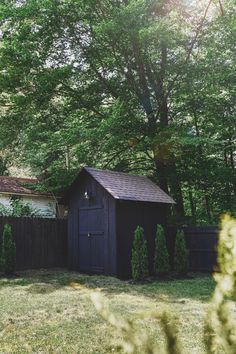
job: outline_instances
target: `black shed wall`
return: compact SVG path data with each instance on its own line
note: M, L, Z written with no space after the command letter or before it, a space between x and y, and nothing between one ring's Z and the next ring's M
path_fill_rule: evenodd
M104 247L102 257L104 257L104 274L107 274L116 276L116 231L115 208L116 208L115 201L104 188L99 185L86 171L80 178L77 185L74 186L73 190L70 194L69 202L68 225L68 265L70 269L76 270L80 270L79 263L79 214L80 210L85 210L90 207L94 208L102 206L103 210L102 218L101 222L104 228ZM85 190L92 196L90 200L85 200L84 196ZM93 219L89 219L88 230L93 229Z
M148 244L149 262L150 273L152 274L153 270L153 260L155 245L155 237L157 224L166 225L166 217L169 206L167 204L159 203L124 201L117 201L117 257L118 277L120 278L127 279L131 277L131 256L132 244L135 230L138 225L143 227L146 239Z

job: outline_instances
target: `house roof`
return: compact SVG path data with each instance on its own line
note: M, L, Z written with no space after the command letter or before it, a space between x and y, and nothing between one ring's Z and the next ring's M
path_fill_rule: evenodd
M159 187L149 179L147 177L138 175L133 175L126 173L107 170L103 170L87 167L86 167L81 171L85 170L103 187L116 199L124 200L137 201L151 202L162 203L174 204L175 202L172 198ZM73 183L71 187L73 188Z
M38 181L37 179L27 178L22 178L7 176L0 176L0 194L2 193L20 195L42 196L49 196L48 194L39 192L29 188L28 186L25 186L25 184L33 184L37 185Z

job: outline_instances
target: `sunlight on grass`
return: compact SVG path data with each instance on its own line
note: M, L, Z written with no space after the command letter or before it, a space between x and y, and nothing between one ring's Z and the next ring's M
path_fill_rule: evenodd
M110 308L115 312L123 316L134 319L137 326L147 330L154 342L162 342L163 339L157 322L151 319L140 319L140 316L150 311L164 307L177 314L180 318L180 337L186 344L186 351L193 353L204 353L202 338L204 316L207 308L207 302L214 287L214 281L208 275L197 275L194 279L174 281L158 282L142 285L134 285L109 277L84 275L62 271L22 272L21 277L14 279L0 279L0 353L79 353L84 354L119 353L118 345L119 339L110 327L97 313L90 299L91 292L100 291L106 298Z

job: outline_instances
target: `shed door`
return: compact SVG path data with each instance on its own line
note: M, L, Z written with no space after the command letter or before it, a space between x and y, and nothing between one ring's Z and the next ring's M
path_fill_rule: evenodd
M79 270L87 272L104 273L104 210L102 206L93 207L83 208L79 208Z

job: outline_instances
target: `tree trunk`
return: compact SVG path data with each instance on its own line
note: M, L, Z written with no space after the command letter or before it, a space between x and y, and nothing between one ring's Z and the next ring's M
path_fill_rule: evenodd
M167 171L165 164L162 162L157 158L155 158L155 163L157 176L160 188L166 192L167 193L169 193L169 191L167 179Z
M65 162L67 171L71 170L70 169L70 153L69 148L70 147L66 146L65 158Z
M233 149L230 149L230 163L233 173L234 175L235 173L235 164L234 157L234 153ZM234 195L236 199L236 178L234 178L232 183L233 185ZM232 143L231 140L230 142Z
M177 173L177 171L175 163L173 162L167 166L161 161L156 156L155 161L156 171L160 188L164 190L167 193L171 192L171 196L172 196L176 203L175 208L175 212L177 217L182 217L185 215L183 198L182 191L179 179Z
M163 186L162 188L166 191L168 191L168 184L174 200L176 201L175 210L177 217L183 217L185 214L184 209L184 205L181 186L178 175L177 170L176 163L174 162L175 158L173 155L173 161L169 161L167 166L163 163L161 164L157 159L155 162L157 168L157 172L160 176L160 180ZM168 107L167 98L162 94L162 101L160 105L160 124L162 128L168 127Z
M170 174L170 188L171 194L176 203L175 208L177 218L178 217L183 217L185 216L184 203L183 199L182 190L180 182L178 175L176 165L174 161L169 167L170 169L169 176Z
M190 186L189 188L189 192L188 190L189 198L191 213L194 224L196 223L196 205L194 201L193 194Z
M204 193L205 201L206 213L209 221L211 224L212 218L210 204L210 200L208 194L207 196L207 192L205 189L205 195Z

